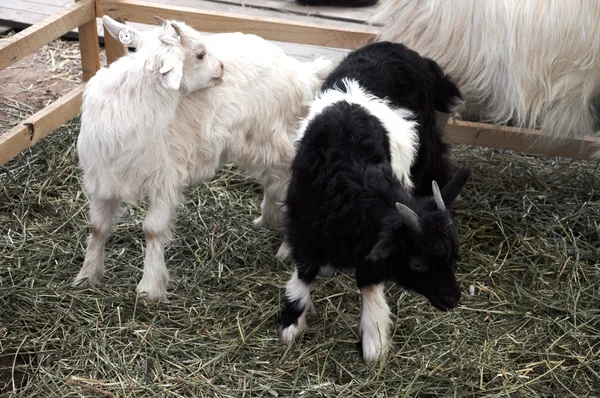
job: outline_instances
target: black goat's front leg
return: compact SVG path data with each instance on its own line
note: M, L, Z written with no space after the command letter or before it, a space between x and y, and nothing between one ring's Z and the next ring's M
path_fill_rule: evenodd
M386 301L384 291L385 285L384 280L385 270L378 267L373 264L358 268L356 274L357 285L361 291L362 297L362 311L360 327L360 333L363 359L367 362L373 362L378 360L388 347L391 335L391 311Z

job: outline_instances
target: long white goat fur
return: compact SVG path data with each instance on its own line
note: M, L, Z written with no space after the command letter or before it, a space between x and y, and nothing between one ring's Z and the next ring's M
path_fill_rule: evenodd
M577 137L593 133L597 126L597 115L593 107L600 91L600 0L561 1L539 0L380 0L380 6L371 21L384 24L380 31L380 39L403 43L423 55L436 60L458 85L466 101L464 114L481 116L485 122L502 124L510 121L518 126L542 129L547 136L560 138Z
M226 162L233 161L252 172L254 177L260 178L267 168L288 166L293 154L293 139L303 103L311 101L327 72L317 75L320 63L302 63L288 56L278 47L256 36L237 33L208 35L204 39L207 49L225 64L225 72L222 83L212 88L191 93L181 98L180 92L175 90L160 90L161 98L144 79L145 75L136 73L132 66L134 59L115 64L98 72L98 78L89 82L84 95L82 128L78 150L82 168L96 174L86 179L86 189L95 196L106 198L118 196L131 205L144 196L155 194L154 190L164 184L179 186L209 178ZM108 73L119 78L103 79Z
M162 244L170 241L172 225L165 229L163 225L166 218L172 224L174 209L186 185L212 178L224 163L234 162L265 186L264 214L254 222L258 225L277 224L281 212L274 208L275 203L283 200L289 177L295 131L306 103L311 101L332 66L331 61L319 60L304 63L288 56L278 47L257 36L238 33L217 34L204 37L184 23L177 22L185 37L201 37L208 51L226 66L221 83L208 89L195 91L184 95L181 90L163 90L158 83L149 82L144 64L136 65L141 55L130 54L102 70L88 83L83 100L82 126L78 144L78 149L86 190L92 199L115 200L134 203L144 196L148 198L150 207L144 225L148 240L159 240L161 245L149 247L144 265L144 275L137 292L146 292L151 299L165 299L168 274L163 261ZM104 271L102 261L88 261L88 257L75 283L88 279L89 284L97 284ZM166 203L162 208L150 215L153 203ZM181 39L183 46L191 41Z

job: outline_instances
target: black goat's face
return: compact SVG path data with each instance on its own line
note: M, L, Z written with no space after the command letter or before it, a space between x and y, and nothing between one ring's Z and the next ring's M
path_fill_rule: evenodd
M380 234L378 241L367 258L370 261L384 263L387 269L394 269L396 282L400 285L424 295L437 308L443 311L450 310L458 305L461 293L454 274L455 266L459 256L459 234L448 207L457 196L469 177L471 171L464 169L456 173L455 177L440 191L434 181L433 186L434 196L422 200L416 212L401 204L397 204L398 215L393 222L389 223Z
M404 239L405 251L397 260L400 267L396 280L401 285L424 295L438 309L446 311L457 306L461 297L460 289L454 274L456 263L459 258L459 238L457 228L452 219L450 214L447 210L443 212L438 212L422 218L422 229Z

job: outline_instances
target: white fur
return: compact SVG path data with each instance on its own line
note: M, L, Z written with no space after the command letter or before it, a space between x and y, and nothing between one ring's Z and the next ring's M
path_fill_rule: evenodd
M363 304L360 329L362 340L363 357L366 362L372 362L379 359L388 346L390 338L390 329L391 323L390 316L391 312L386 302L384 292L384 287L381 283L380 285L370 286L361 289L363 300Z
M298 278L298 272L299 271L295 270L293 275L288 281L286 285L286 299L291 302L297 302L298 304L306 309L310 306L310 287L305 282Z
M277 253L276 254L276 258L277 258L282 261L286 260L291 254L291 247L285 242L283 242L279 248Z
M182 35L181 40L170 44L182 52L184 61L181 90L169 90L160 82L158 74L164 63L156 66L152 52L162 41L156 38L156 31L142 34L138 51L115 62L108 68L102 69L89 82L84 93L81 131L78 142L80 164L84 173L84 183L93 208L101 207L95 203L102 201L136 203L140 198L148 197L149 209L144 225L147 241L144 274L137 290L156 300L165 298L168 273L164 263L164 246L170 239L175 217L175 210L185 186L212 178L223 164L233 162L264 185L264 197L261 216L255 223L259 226L278 225L292 158L294 133L303 103L313 99L316 91L332 65L330 61L318 60L311 63L302 63L288 56L278 47L256 36L238 33L218 34L205 37L183 23L177 23ZM105 211L92 212L92 227L95 232L101 227L101 233L92 234L82 269L74 284L97 283L104 269L102 256L98 253L103 250L111 220L117 211L104 205ZM207 90L199 90L198 80L206 77L198 69L209 55L226 66L221 83ZM199 52L206 52L204 61L196 60ZM209 75L210 83L215 84L213 77Z
M288 344L303 334L307 327L306 318L306 311L300 315L297 321L297 325L292 324L286 328L282 329L281 334L282 341L286 344Z
M347 92L342 91L337 88L327 90L317 96L310 109L309 114L302 122L296 140L300 140L304 134L310 122L325 109L341 101L359 105L372 115L379 119L387 131L390 143L391 161L393 172L406 189L412 189L414 185L410 177L410 170L415 160L418 151L419 141L416 122L410 120L412 113L408 110L400 108L394 108L385 100L368 93L357 81L350 79L344 79L343 83Z
M598 103L600 89L600 2L595 0L559 1L536 0L389 0L382 1L372 21L383 24L380 39L403 43L422 55L436 60L458 85L466 101L463 116L473 115L481 117L483 121L498 124L509 122L519 126L542 129L545 135L558 138L577 137L592 134L597 127L597 115L592 106Z

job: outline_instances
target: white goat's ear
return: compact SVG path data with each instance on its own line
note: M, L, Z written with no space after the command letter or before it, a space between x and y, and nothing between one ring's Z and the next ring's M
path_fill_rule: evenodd
M163 86L168 89L179 90L181 83L183 74L182 72L183 66L183 62L178 60L173 57L168 57L165 61L161 67L160 71L160 81Z
M137 30L133 28L119 22L106 15L102 17L105 30L107 32L114 38L118 40L123 44L132 47L137 48L140 43L141 33Z

